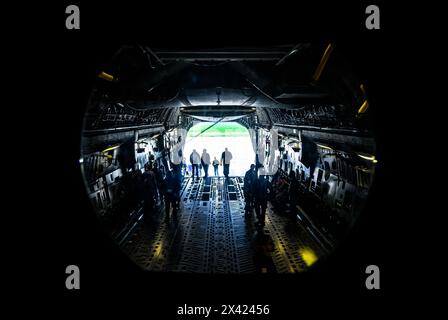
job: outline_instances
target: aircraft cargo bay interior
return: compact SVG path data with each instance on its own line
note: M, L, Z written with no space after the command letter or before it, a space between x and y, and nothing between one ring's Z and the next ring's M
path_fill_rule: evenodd
M351 68L343 53L332 43L301 43L277 46L212 48L151 48L144 46L123 46L104 65L95 82L85 114L82 136L80 165L93 210L107 233L131 260L144 270L155 271L209 273L293 273L305 271L332 253L344 240L364 208L372 185L377 158L371 115L373 107L368 98L368 89Z

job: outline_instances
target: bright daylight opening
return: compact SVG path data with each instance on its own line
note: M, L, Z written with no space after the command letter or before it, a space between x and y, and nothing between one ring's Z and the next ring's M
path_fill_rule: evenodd
M255 163L255 156L249 132L244 126L236 122L222 122L214 124L213 122L201 122L191 127L192 128L188 131L183 154L184 154L189 174L191 174L191 164L189 160L190 155L194 148L200 155L205 148L210 156L212 163L215 157L219 162L226 147L232 154L232 159L230 163L230 167L229 176L244 176L245 172L249 169L251 163ZM212 177L214 174L213 166L210 166L208 174ZM223 176L223 166L218 167L219 176ZM200 174L204 175L203 170Z

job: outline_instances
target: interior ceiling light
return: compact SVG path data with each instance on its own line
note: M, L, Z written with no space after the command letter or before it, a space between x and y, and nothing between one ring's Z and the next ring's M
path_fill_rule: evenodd
M114 80L114 77L111 75L103 71L104 72L102 72L97 76L100 78L107 81L111 81L110 82Z
M358 114L361 114L366 112L369 106L368 102L366 99L361 106L358 111Z
M360 89L365 96L366 94L364 84L360 84Z
M373 163L377 163L378 161L376 160L374 155L369 155L357 153L358 156L366 160L372 161Z
M333 45L330 43L327 47L317 67L312 79L313 79L314 82L317 82L321 76L322 73L327 63L332 51L333 51Z
M118 145L116 145L105 149L101 151L103 153L116 149L120 146Z
M332 148L324 145L318 144L316 145L319 146L321 148L329 150L334 150Z

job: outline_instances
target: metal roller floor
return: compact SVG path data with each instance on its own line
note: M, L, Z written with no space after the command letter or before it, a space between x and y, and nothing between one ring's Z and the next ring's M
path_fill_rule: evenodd
M210 177L206 179L201 178L197 181L191 178L185 178L182 187L181 204L177 219L166 219L161 205L148 222L141 220L122 243L122 247L132 260L144 269L154 271L197 272L195 273L252 273L256 270L253 259L254 254L252 240L256 231L254 214L251 218L244 218L244 198L242 190L243 182L242 177L231 177L227 181L222 177ZM318 259L326 253L324 248L315 240L310 232L296 220L276 213L269 205L266 215L265 233L270 235L274 244L272 258L276 271L280 273L300 272L307 268L309 261L300 253L304 250L314 255L314 259Z

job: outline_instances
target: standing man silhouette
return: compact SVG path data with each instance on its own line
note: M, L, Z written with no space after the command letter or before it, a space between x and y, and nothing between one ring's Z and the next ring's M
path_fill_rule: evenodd
M254 206L254 199L255 185L257 178L257 173L255 169L255 164L251 164L250 169L245 173L243 190L245 201L245 217L247 218L251 216L251 213Z
M194 148L190 156L190 161L192 165L192 178L194 178L194 173L196 170L196 176L198 180L199 178L199 165L201 162L201 158L199 154Z
M201 160L202 166L204 170L204 178L207 178L208 176L208 172L209 166L211 162L210 160L210 156L207 152L206 149L203 149L203 154L202 152Z
M225 166L224 167L223 172L225 177L228 178L230 165L230 162L232 158L232 153L229 151L228 150L227 146L222 154L221 159L221 165Z
M258 220L257 225L259 230L263 230L265 223L265 219L267 207L268 195L272 194L273 191L272 186L267 176L260 175L255 181L254 190L254 202L256 215Z
M219 175L218 170L219 162L216 158L215 156L214 159L212 163L214 168L214 175L217 176Z

